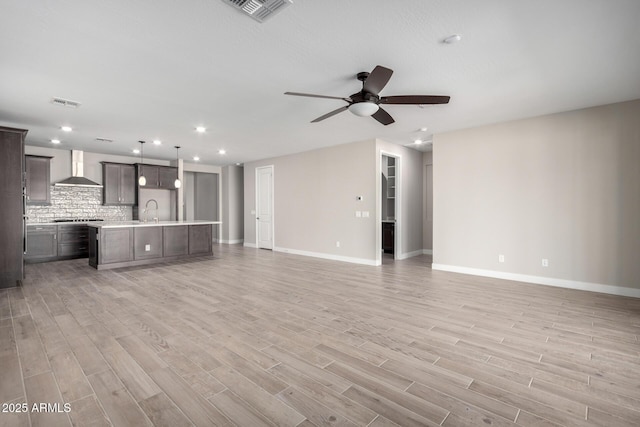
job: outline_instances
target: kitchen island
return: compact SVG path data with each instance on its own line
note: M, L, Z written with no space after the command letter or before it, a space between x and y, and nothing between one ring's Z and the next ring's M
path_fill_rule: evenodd
M99 270L157 263L192 257L207 256L213 255L212 246L212 226L221 224L221 221L204 221L200 220L188 221L174 221L144 222L135 221L93 222L87 223L89 230L89 265Z

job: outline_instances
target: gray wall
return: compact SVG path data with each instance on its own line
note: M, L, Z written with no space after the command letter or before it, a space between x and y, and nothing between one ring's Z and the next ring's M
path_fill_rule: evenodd
M244 238L247 245L256 245L255 222L255 169L260 166L274 165L274 249L359 262L374 263L379 250L376 250L376 183L380 181L374 140L364 141L254 162L246 163L244 167ZM355 210L370 212L370 218L356 218ZM356 201L357 196L363 196L363 201ZM340 241L340 248L336 247L336 241Z
M437 135L434 139L433 161L434 173L434 267L447 269L451 267L481 270L489 275L493 272L505 272L526 276L535 282L625 293L616 287L640 289L640 145L640 100L545 116ZM549 259L549 267L542 267L541 258ZM505 263L498 263L498 254L505 254Z
M432 151L423 152L424 176L423 183L424 187L423 192L423 247L425 251L431 253L433 246L433 155Z
M225 243L242 243L244 235L244 200L243 196L244 188L244 174L243 167L232 165L222 167L221 180L222 210L221 241Z
M403 194L401 210L402 230L400 257L422 253L422 167L422 154L414 150L380 140L368 140L244 164L244 238L247 245L255 245L255 182L255 168L261 166L274 165L274 249L309 255L369 264L380 263L381 231L381 205L380 201L381 181L380 154L384 152L402 157L402 172ZM355 211L369 211L369 218L356 218ZM362 202L356 199L362 195ZM341 247L335 247L338 240Z

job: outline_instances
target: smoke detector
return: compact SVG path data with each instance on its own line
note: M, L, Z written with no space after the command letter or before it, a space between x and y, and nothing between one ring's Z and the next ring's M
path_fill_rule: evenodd
M222 0L223 2L228 4L257 21L261 23L265 21L288 6L292 4L292 0Z

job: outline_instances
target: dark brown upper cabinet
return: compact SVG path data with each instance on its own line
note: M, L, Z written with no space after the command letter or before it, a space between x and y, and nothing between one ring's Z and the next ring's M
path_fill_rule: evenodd
M26 185L26 192L27 204L40 205L46 205L51 203L50 194L50 162L52 157L27 155L25 157Z
M103 168L103 205L134 205L136 202L136 169L134 165L130 164L113 163L109 162L102 162Z
M160 189L164 189L175 190L175 181L178 175L178 171L175 167L141 164L137 164L138 172L138 177L144 174L146 181L146 185L141 188Z

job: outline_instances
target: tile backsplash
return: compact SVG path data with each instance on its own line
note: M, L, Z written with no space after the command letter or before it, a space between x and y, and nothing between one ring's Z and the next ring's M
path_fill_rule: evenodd
M36 205L27 205L27 214L29 223L34 223L51 222L55 219L66 218L102 219L110 221L126 221L132 219L132 208L129 206L102 206L102 188L98 187L73 187L51 186L51 204L46 206Z

